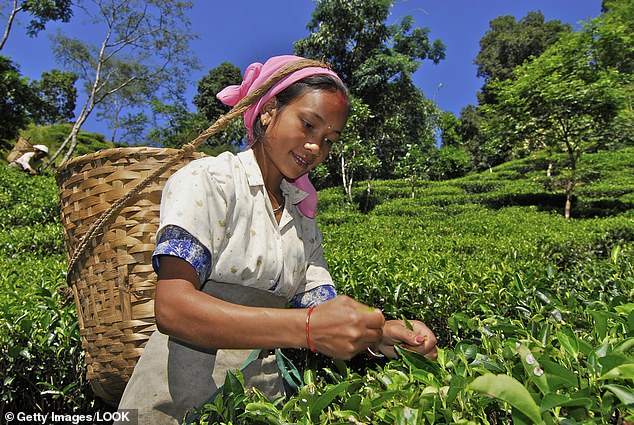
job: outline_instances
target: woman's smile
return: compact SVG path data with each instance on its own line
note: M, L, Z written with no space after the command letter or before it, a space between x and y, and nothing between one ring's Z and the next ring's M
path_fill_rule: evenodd
M291 152L291 155L295 160L301 168L305 168L309 169L313 165L314 161L314 159L309 159L300 155L296 154L295 152Z

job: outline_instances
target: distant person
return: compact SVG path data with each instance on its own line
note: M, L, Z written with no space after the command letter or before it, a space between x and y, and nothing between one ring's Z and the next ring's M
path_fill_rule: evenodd
M41 162L44 158L48 156L49 150L47 146L43 145L33 145L33 151L26 152L8 164L9 167L19 169L29 173L30 175L38 174L37 170L41 164Z

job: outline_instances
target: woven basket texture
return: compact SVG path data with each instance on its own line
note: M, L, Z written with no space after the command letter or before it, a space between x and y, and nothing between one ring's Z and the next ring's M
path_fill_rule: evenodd
M34 149L32 144L23 138L20 137L10 152L7 157L7 162L11 162L17 159L25 153L33 151Z
M69 273L69 280L72 284L83 346L86 353L87 378L97 396L111 404L117 403L149 337L156 328L154 317L154 297L156 278L151 262L159 220L159 210L162 189L168 177L188 161L184 160L171 168L123 206L92 239ZM124 196L142 180L176 153L176 149L141 147L109 149L72 159L59 168L56 176L60 190L62 223L64 230L68 259L72 257L81 239L89 230L92 224L116 201ZM191 158L202 157L203 153L194 153Z

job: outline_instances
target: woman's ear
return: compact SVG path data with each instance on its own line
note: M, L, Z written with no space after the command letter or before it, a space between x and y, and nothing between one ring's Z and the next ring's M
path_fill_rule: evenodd
M277 98L273 97L264 104L261 109L260 116L261 124L264 126L268 126L273 118L275 114L276 110L276 99Z

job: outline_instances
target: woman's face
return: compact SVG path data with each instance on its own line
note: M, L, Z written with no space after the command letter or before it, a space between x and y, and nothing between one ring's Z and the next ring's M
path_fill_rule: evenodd
M268 158L282 175L289 179L295 179L307 173L321 163L329 153L332 144L338 142L347 119L347 101L343 94L333 91L311 90L297 97L280 110L275 108L274 98L269 106L265 107L261 117L267 126L263 143L263 148Z

